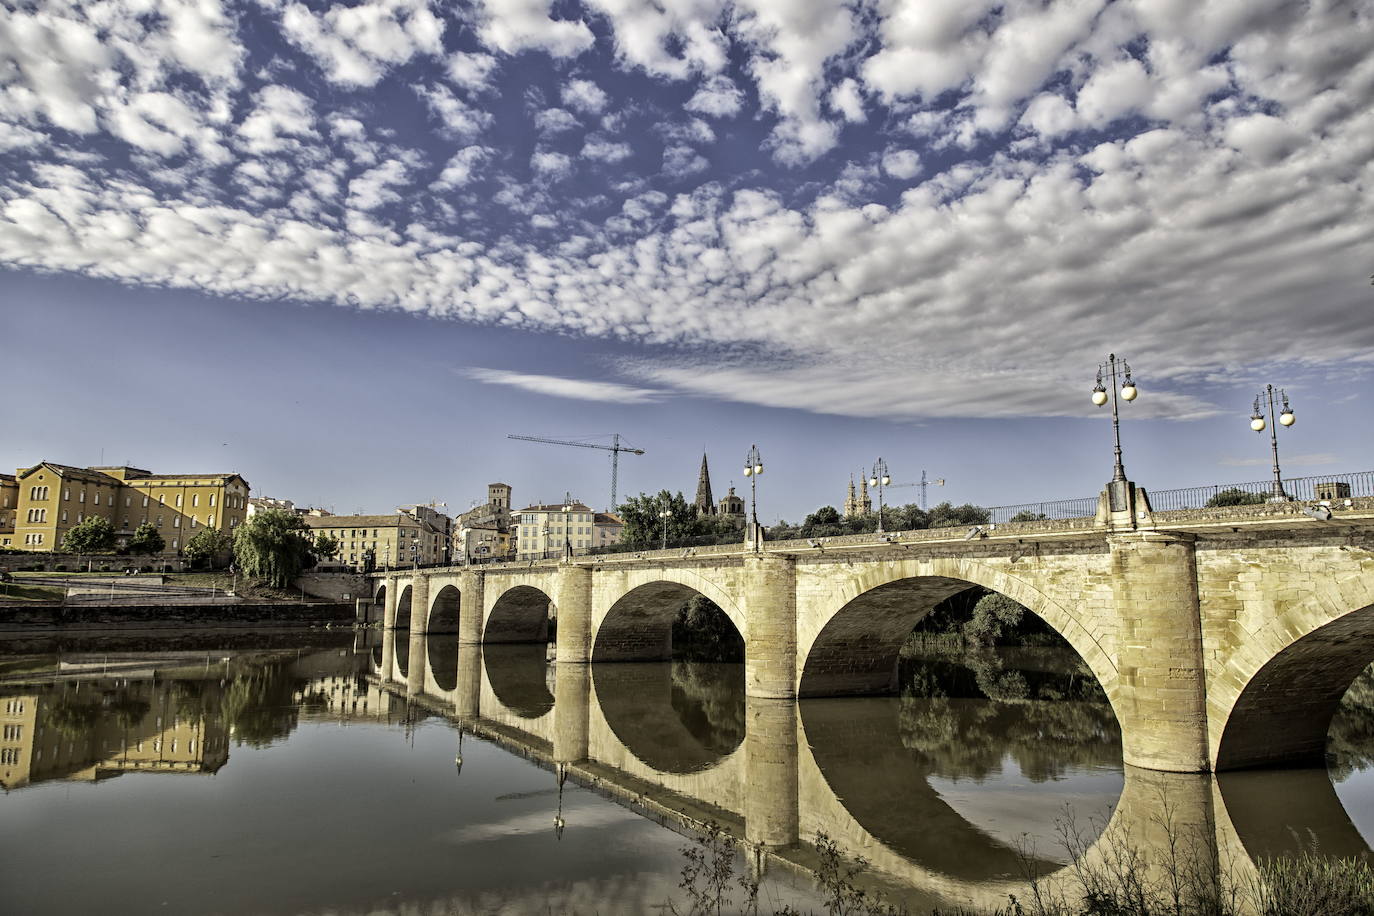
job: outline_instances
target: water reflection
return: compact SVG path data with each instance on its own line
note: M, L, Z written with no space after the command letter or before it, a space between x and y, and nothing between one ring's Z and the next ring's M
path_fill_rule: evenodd
M505 708L520 718L536 719L550 711L554 705L554 696L548 684L549 668L546 643L512 643L484 647L482 653L487 679L496 698Z
M643 870L640 824L716 822L775 859L808 868L815 860L806 843L824 830L848 856L864 855L881 890L914 906L994 906L1022 888L1028 872L1058 883L1072 879L1054 828L1068 806L1077 814L1079 851L1087 861L1103 861L1123 838L1152 855L1173 843L1162 827L1167 811L1195 860L1248 863L1317 846L1325 854L1370 857L1369 847L1325 770L1190 775L1123 769L1117 727L1104 698L1072 655L1050 651L929 652L904 659L901 697L768 701L745 697L742 666L693 663L550 665L544 644L459 647L452 635L388 634L381 659L372 645L258 651L50 654L0 661L0 780L8 791L56 780L96 782L129 772L218 773L236 756L289 760L292 748L321 747L312 763L379 773L396 765L389 742L428 746L426 794L409 797L406 778L387 779L386 811L317 786L290 802L290 818L307 822L340 805L361 806L359 823L386 822L391 866L423 884L406 863L455 838L499 873L518 834L525 854L548 869L603 868L590 857L561 851L587 839L616 852L617 869ZM1369 710L1356 702L1332 725L1333 771L1352 793L1370 767ZM291 910L349 908L376 890L342 898L322 879L313 898L292 897ZM248 784L281 807L280 785L262 771ZM351 737L324 738L310 725L349 724ZM680 866L670 857L651 866L671 878ZM581 787L589 787L627 807L608 807ZM170 806L189 796L161 788ZM427 828L410 830L393 807ZM70 830L95 829L78 814ZM450 898L437 883L429 900ZM613 901L597 909L631 912ZM341 862L348 855L319 839ZM520 879L539 886L539 870ZM461 805L443 793L463 792Z
M710 768L739 747L744 738L744 674L742 665L693 662L621 663L593 666L597 699L603 716L616 737L644 764L666 773L687 773Z

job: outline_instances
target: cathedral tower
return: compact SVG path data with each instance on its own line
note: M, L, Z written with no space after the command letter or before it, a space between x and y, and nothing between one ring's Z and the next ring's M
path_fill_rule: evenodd
M715 515L716 508L711 489L706 453L703 454L699 475L698 485L694 503L698 516Z

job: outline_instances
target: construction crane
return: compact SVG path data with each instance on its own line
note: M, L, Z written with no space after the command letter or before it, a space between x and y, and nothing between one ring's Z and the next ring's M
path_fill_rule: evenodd
M621 445L620 440L620 434L616 433L613 437L613 444L608 446L599 444L514 434L508 435L509 439L538 442L566 446L578 447L610 451L612 455L611 486L611 499L609 511L614 512L617 506L618 464L619 454L623 452L635 455L643 455L645 450Z
M944 486L946 482L944 478L937 478L933 479L927 478L926 472L923 468L921 472L921 479L917 482L887 485L889 489L918 486L921 488L920 507L923 511L927 509L927 492L929 486Z

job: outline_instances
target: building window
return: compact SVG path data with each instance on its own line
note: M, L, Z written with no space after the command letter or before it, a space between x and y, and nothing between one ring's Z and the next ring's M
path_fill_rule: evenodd
M192 499L192 507L198 507L199 503L199 498L198 494L193 494Z
M143 495L142 500L142 507L146 508L149 504L149 498L147 495Z
M63 499L66 500L70 500L70 488L64 488L64 492Z
M174 516L173 521L173 528L180 528L180 515Z
M159 505L165 506L165 494L159 493L158 498Z
M175 550L178 549L179 543L179 539L174 538L171 543L171 549Z
M79 502L84 504L86 500L86 492L83 490L79 492Z
M19 748L0 748L0 764L15 765L20 762L20 752Z
M209 496L209 506L214 507L216 503L216 494L212 493Z
M68 521L68 511L64 509L62 513L61 519L64 523Z
M161 528L163 525L163 516L159 515L156 522L156 527Z
M131 507L131 497L126 494L125 503L125 507L127 508Z
M177 507L181 507L183 503L183 499L181 493L176 496L175 504Z
M214 527L215 523L215 515L211 514L207 516L207 527Z
M4 740L15 741L21 740L22 736L22 726L15 724L7 724L3 726L3 736Z

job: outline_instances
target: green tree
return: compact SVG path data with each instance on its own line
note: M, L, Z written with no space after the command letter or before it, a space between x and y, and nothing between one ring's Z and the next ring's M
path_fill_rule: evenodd
M64 552L77 553L100 553L111 552L115 546L115 531L110 521L102 517L92 516L72 527L64 537L61 548Z
M974 606L971 618L962 627L964 637L971 642L986 645L994 644L1006 631L1017 629L1027 609L1007 596L994 592L983 596Z
M1217 493L1206 502L1205 508L1253 505L1265 503L1265 496L1238 488L1228 488Z
M226 557L232 548L232 541L229 535L221 530L207 527L203 529L187 541L183 552L188 559L214 566L220 564Z
M806 517L803 522L803 527L811 528L824 525L840 525L841 517L837 509L832 506L823 506Z
M314 544L314 551L317 556L323 559L329 559L335 557L339 552L341 545L340 540L326 534L322 533L316 537Z
M234 538L234 551L237 563L246 575L262 578L272 587L285 588L301 571L314 565L315 559L310 531L304 520L295 514L284 510L269 509L256 514L237 529Z
M665 489L658 494L651 496L642 493L628 500L619 506L618 513L625 523L621 536L621 543L629 546L652 548L662 543L665 519L659 514L667 510L667 539L672 542L704 535L706 527L698 517L694 506L687 503L681 492L673 494Z
M128 549L131 554L144 555L151 555L161 553L165 548L165 542L158 530L150 523L144 522L135 529L128 543Z
M929 527L933 528L988 524L990 520L990 513L986 509L970 504L966 504L956 507L947 501L929 509Z

